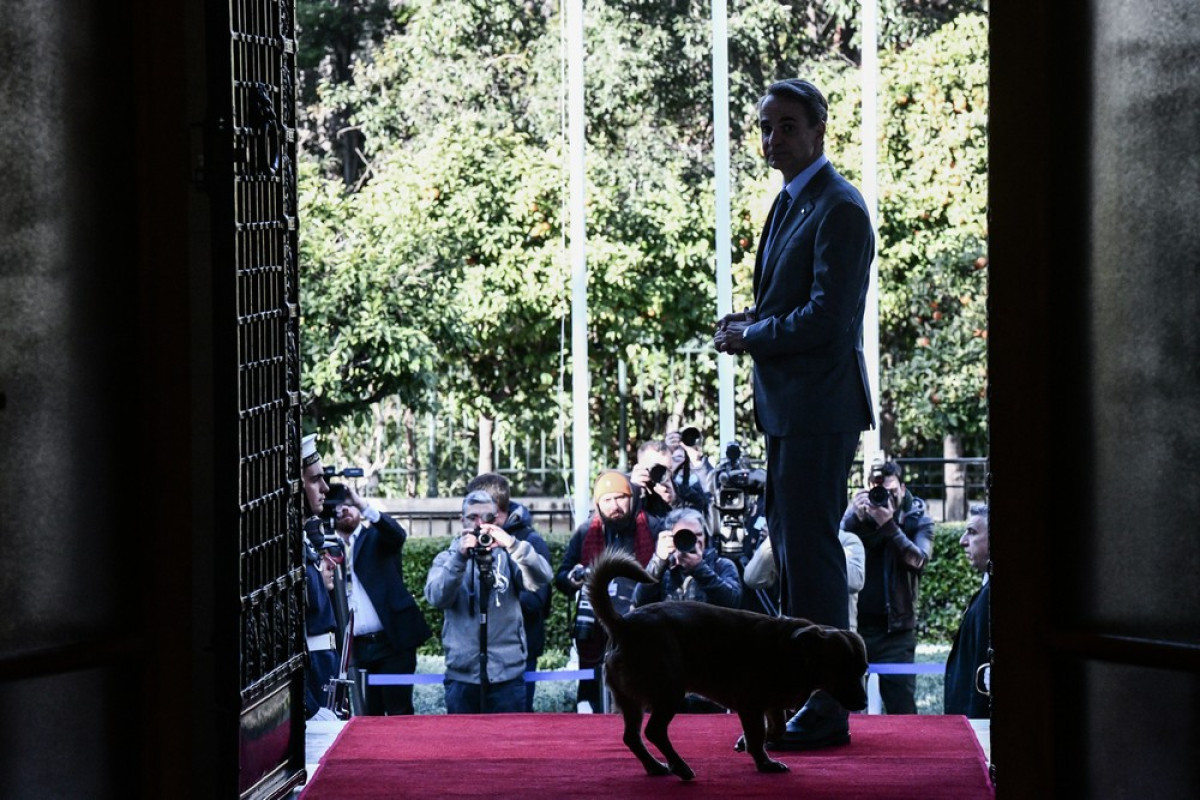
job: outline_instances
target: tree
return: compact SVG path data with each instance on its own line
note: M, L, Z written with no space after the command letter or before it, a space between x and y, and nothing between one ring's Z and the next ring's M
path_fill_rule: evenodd
M916 456L940 454L946 436L959 437L966 452L986 452L987 138L987 22L982 14L962 15L905 51L881 58L879 190L879 246L881 361L881 413L888 451ZM859 113L857 86L845 78L831 87L832 116L846 121ZM845 146L853 128L842 123L832 129L839 146Z
M553 428L564 412L569 315L565 239L565 142L557 4L411 0L393 10L386 36L359 35L349 80L326 76L313 103L325 115L336 109L361 137L362 176L349 185L315 147L302 171L301 240L306 422L330 433L358 461L387 459L417 467L415 416L436 408L456 429L437 433L445 451L479 429L509 441L523 432ZM623 420L615 376L629 365L628 420L633 444L680 423L715 419L717 361L708 344L715 315L709 7L700 0L598 0L587 5L589 351L594 461L616 464ZM818 73L834 85L853 70L856 2L737 0L730 5L735 194L731 248L739 303L746 302L757 238L772 191L759 151L753 105L768 81L788 75ZM972 4L911 0L886 5L884 31L899 48L922 40L932 15ZM747 364L738 383L739 428L754 452ZM477 463L491 451L484 435ZM835 144L847 153L858 150L847 140Z

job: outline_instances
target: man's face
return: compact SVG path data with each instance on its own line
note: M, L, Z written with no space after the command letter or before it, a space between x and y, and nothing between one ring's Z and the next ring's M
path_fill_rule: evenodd
M665 468L663 480L668 476L672 474L672 459L669 454L660 452L656 450L649 450L642 455L641 464L646 467L649 471L653 472L655 467L661 467Z
M762 149L768 165L781 171L785 181L789 181L815 161L822 151L825 124L820 122L815 125L810 124L803 104L797 100L782 96L768 95L761 105L759 112L759 119Z
M319 514L323 507L324 499L329 490L328 486L325 480L323 467L320 460L304 468L302 475L304 490L308 505L308 513L313 514Z
M605 519L615 522L623 521L629 516L632 502L631 496L623 493L609 493L597 498L597 508Z
M904 496L906 490L903 484L896 475L889 475L884 477L881 485L887 490L891 498L892 509L898 509Z
M972 567L979 572L983 572L986 568L989 556L988 521L985 517L973 516L968 519L967 527L960 539L958 544L963 548Z
M493 524L496 517L496 508L495 504L477 503L467 505L463 513L462 520L465 529L473 529L478 525L486 523Z
M356 506L351 503L344 503L337 506L335 510L336 515L335 520L335 525L338 531L349 534L354 532L361 523L362 519L361 511Z

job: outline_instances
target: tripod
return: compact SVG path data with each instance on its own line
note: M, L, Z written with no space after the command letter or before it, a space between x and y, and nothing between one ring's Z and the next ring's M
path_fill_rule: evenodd
M495 583L494 558L487 545L492 538L486 534L482 534L477 537L481 542L472 550L478 574L479 594L479 654L480 676L480 713L487 713L487 698L489 682L488 675L488 614L491 592ZM483 541L485 535L489 541Z

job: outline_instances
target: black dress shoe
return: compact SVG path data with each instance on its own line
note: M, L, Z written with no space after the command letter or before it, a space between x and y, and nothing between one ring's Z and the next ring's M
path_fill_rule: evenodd
M767 749L779 751L802 751L849 744L850 740L848 715L820 716L802 711L787 722L784 733L778 740L766 743Z

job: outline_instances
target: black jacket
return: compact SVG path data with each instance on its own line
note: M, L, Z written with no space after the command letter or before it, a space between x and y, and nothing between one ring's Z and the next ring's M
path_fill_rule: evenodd
M852 505L848 507L841 523L841 529L858 535L866 548L868 582L878 573L873 569L873 562L883 556L883 577L887 610L887 628L889 632L913 630L916 626L916 606L920 577L933 551L934 520L926 513L925 502L906 491L898 513L880 529L870 518L859 520ZM867 591L866 586L859 597L859 620L861 625L864 618L864 601Z
M380 513L379 520L362 529L355 540L352 561L355 578L359 580L379 615L389 642L397 649L417 648L431 636L431 631L403 578L403 548L407 535L402 526L386 513Z

